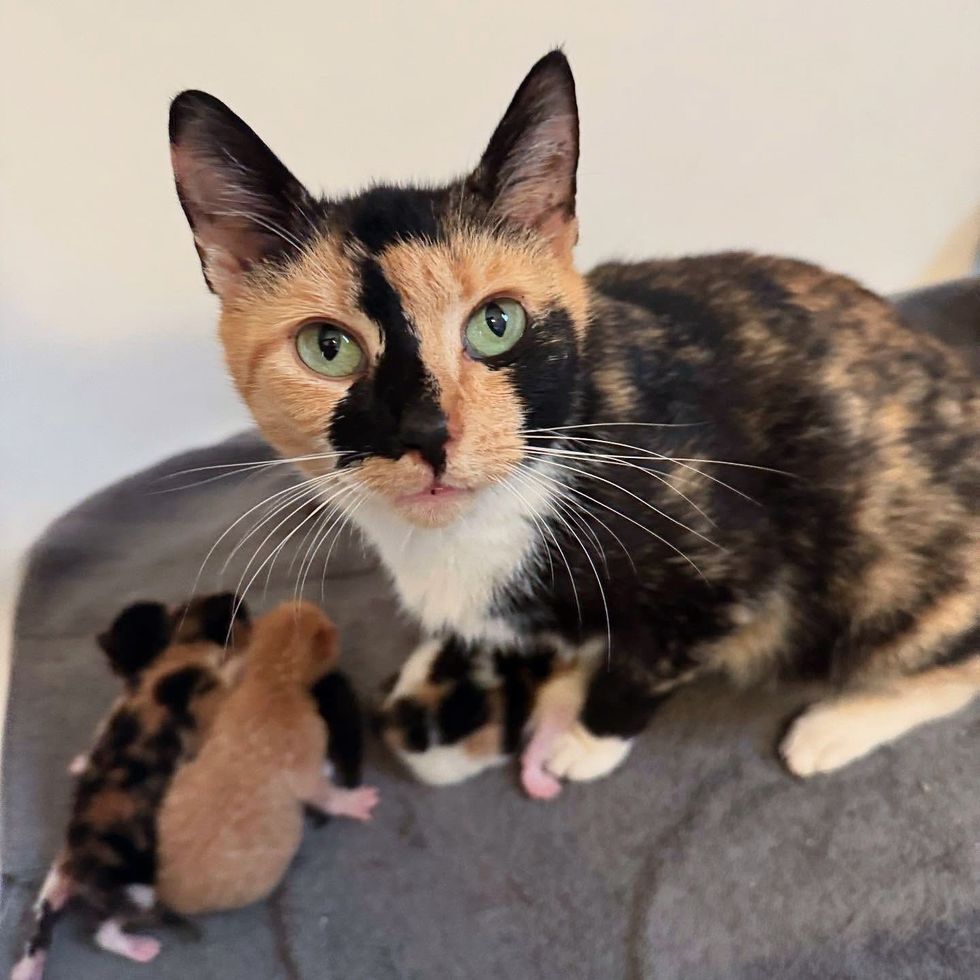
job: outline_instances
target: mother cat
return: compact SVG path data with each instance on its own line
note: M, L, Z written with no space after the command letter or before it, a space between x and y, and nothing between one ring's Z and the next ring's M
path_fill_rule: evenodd
M792 671L832 678L840 687L795 720L781 748L788 767L800 776L834 769L924 721L952 713L980 691L980 403L977 382L944 346L906 330L891 307L850 280L801 262L742 254L602 266L583 276L573 266L578 120L573 78L564 55L556 51L539 60L522 84L471 175L440 188L378 186L341 200L312 197L247 125L209 94L185 91L171 105L170 134L177 187L210 288L221 298L221 332L232 376L269 442L308 472L325 514L339 507L360 526L386 563L402 602L434 637L405 667L393 706L415 757L465 737L485 716L486 690L470 676L469 660L500 649L599 650L574 723L535 748L552 774L585 780L612 770L665 695L707 670L745 678ZM418 769L443 782L469 772L462 754L456 771Z

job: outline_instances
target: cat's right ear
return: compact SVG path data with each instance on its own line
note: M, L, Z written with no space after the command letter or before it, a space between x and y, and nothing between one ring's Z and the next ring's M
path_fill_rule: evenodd
M557 253L569 256L577 238L575 211L576 177L579 149L579 124L574 81L568 61L560 50L554 50L539 60L524 79L492 137L477 168L468 178L467 187L489 203L491 212L508 223L534 231L549 241Z
M172 165L179 199L192 230L208 287L224 300L234 291L244 274L259 262L300 252L311 229L312 200L304 187L245 122L217 99L204 92L189 90L178 95L170 106L169 129Z

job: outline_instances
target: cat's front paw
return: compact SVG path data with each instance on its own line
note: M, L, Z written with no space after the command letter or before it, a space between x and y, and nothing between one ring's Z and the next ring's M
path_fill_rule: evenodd
M614 736L597 736L588 731L581 723L577 723L557 738L545 762L545 769L556 777L577 781L587 781L597 779L610 773L626 758L632 746L632 741Z
M881 742L878 712L870 708L863 710L860 703L826 701L817 703L801 713L791 725L780 745L779 752L787 768L795 775L803 778L836 770L866 754Z

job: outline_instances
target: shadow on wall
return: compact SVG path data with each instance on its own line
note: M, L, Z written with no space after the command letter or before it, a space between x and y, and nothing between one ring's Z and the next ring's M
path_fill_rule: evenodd
M94 343L73 340L64 329L54 334L4 308L0 320L4 324L2 378L0 387L0 464L3 474L3 501L0 513L0 542L8 560L22 551L54 517L91 492L170 453L220 438L250 423L226 375L213 328L201 326L193 331L167 323L143 322L138 333Z
M917 285L930 285L969 274L980 275L980 203L964 220L957 224L944 241L920 275Z

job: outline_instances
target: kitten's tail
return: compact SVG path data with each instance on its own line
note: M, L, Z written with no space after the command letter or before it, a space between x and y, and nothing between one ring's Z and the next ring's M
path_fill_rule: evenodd
M40 980L43 974L46 956L51 943L54 926L68 902L76 892L76 885L63 869L61 857L52 866L46 877L34 906L34 928L27 942L24 953L11 972L11 980Z

